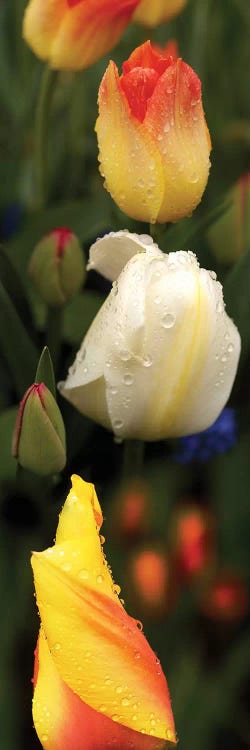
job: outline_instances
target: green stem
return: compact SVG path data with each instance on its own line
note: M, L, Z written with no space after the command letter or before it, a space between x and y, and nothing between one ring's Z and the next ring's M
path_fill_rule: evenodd
M63 311L61 307L56 308L48 308L47 321L46 344L49 350L53 364L55 375L57 374L57 369L61 346L62 322L63 315Z
M127 440L124 442L123 465L123 479L126 480L137 477L140 477L142 474L144 451L144 442L140 440Z
M48 189L48 124L50 108L57 78L57 71L51 70L50 66L46 66L42 76L40 91L37 105L36 118L36 143L35 162L36 182L37 202L40 207L47 203Z

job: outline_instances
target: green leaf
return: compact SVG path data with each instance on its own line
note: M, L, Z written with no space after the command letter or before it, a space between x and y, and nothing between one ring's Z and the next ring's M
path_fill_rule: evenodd
M43 382L48 388L51 392L55 399L56 397L56 386L55 381L54 370L52 361L49 350L47 346L45 346L41 354L36 372L35 378L35 382L38 383Z
M4 247L0 247L0 279L10 298L13 300L16 310L26 327L30 326L31 312L20 274L17 272Z
M18 407L14 406L6 410L0 414L0 442L1 446L0 463L0 480L9 480L15 478L17 464L16 461L12 455L11 449L12 445L12 438L17 415Z
M0 281L0 317L1 321L0 332L0 349L9 368L13 384L20 399L29 385L33 382L36 369L37 357L36 349L24 327L9 296Z

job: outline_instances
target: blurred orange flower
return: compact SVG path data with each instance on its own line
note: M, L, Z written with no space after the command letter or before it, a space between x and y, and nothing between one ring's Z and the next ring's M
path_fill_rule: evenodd
M97 0L30 0L24 15L23 30L23 37L38 57L49 62L51 68L67 70L79 70L90 66L115 46L131 18L133 12L138 4L139 0Z
M209 585L203 593L201 604L201 609L204 614L211 619L223 622L233 622L245 616L248 610L249 604L247 590L245 584L237 574L226 571L221 571L209 584Z
M134 14L133 20L134 20L143 25L150 27L154 27L159 25L165 21L168 21L182 11L188 0L141 0Z
M212 561L214 561L214 524L210 513L205 509L197 505L189 503L178 508L173 518L171 532L171 543L176 569L181 578L189 580L207 570Z
M166 58L154 50L149 41L135 49L123 66L123 74L119 77L116 65L111 60L99 88L99 115L96 125L99 148L100 171L105 178L105 185L120 208L132 218L152 222L175 221L190 214L200 201L206 186L210 165L209 156L211 145L202 105L200 80L192 69L181 58L174 60L170 57Z
M173 591L171 571L169 563L165 551L151 545L142 549L135 553L130 563L129 569L130 575L130 582L135 599L138 605L145 615L150 616L162 616L168 611L172 598Z
M128 750L133 746L140 750L161 750L167 742L176 743L173 718L167 684L159 663L135 620L126 613L118 596L120 589L114 583L102 550L102 539L98 536L102 521L102 513L93 485L85 483L80 477L74 476L72 488L61 513L54 546L40 553L33 553L32 560L38 608L41 616L41 627L35 665L33 715L36 731L45 750L100 750L111 746L120 750Z

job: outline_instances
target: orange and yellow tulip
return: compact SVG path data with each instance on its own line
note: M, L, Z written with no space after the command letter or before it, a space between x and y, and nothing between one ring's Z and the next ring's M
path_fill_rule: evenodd
M167 742L176 744L175 731L167 684L158 660L146 640L137 621L127 614L119 598L119 587L115 586L102 550L103 538L98 535L102 524L102 512L93 486L74 475L72 487L61 513L54 546L40 553L33 553L32 560L37 601L41 619L41 626L35 662L33 712L34 724L44 750L102 750L109 747L125 750L133 747L137 750L162 750Z
M139 0L30 0L25 12L23 26L23 36L36 55L43 60L48 61L52 68L67 70L79 70L90 66L115 46L130 20Z
M166 21L168 21L182 11L188 0L141 0L134 14L133 20L147 27L155 27Z
M105 179L105 185L120 208L129 216L135 219L152 222L175 221L190 214L200 201L206 186L210 165L209 156L211 145L202 105L200 80L192 69L180 58L164 57L152 48L150 41L135 49L123 66L123 74L119 77L116 65L111 60L102 81L99 92L99 115L96 125L100 156L100 170Z

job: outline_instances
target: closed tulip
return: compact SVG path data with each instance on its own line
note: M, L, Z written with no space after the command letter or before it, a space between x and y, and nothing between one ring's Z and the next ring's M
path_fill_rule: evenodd
M134 20L143 25L149 27L155 27L166 21L168 21L182 11L188 0L152 0L141 0L134 14L133 19Z
M44 750L102 750L109 747L125 750L161 750L168 743L176 743L173 718L167 684L158 660L146 640L137 621L127 614L118 596L120 590L114 583L102 549L102 538L98 535L102 524L102 513L93 485L85 483L80 477L73 476L73 485L60 515L55 544L46 550L32 555L32 562L37 600L41 621L41 626L35 662L33 712L34 725Z
M199 432L207 427L215 420L228 399L235 376L240 350L240 338L236 327L225 311L221 284L217 281L214 273L200 268L193 252L180 251L164 255L149 236L132 234L125 230L102 237L91 247L89 268L95 269L114 282L112 290L90 327L65 382L59 385L63 395L81 411L123 438L133 438L152 440Z
M30 0L24 15L23 30L23 35L26 41L38 57L48 62L52 68L67 70L78 70L88 67L114 47L131 18L139 0L97 0Z
M209 156L211 145L202 105L200 80L192 69L180 58L175 60L152 48L149 41L135 50L123 65L123 74L119 77L116 65L111 60L102 81L99 92L99 115L96 126L99 149L100 170L105 179L105 185L120 208L129 216L135 219L151 222L175 221L192 213L200 201L206 186L210 165Z

